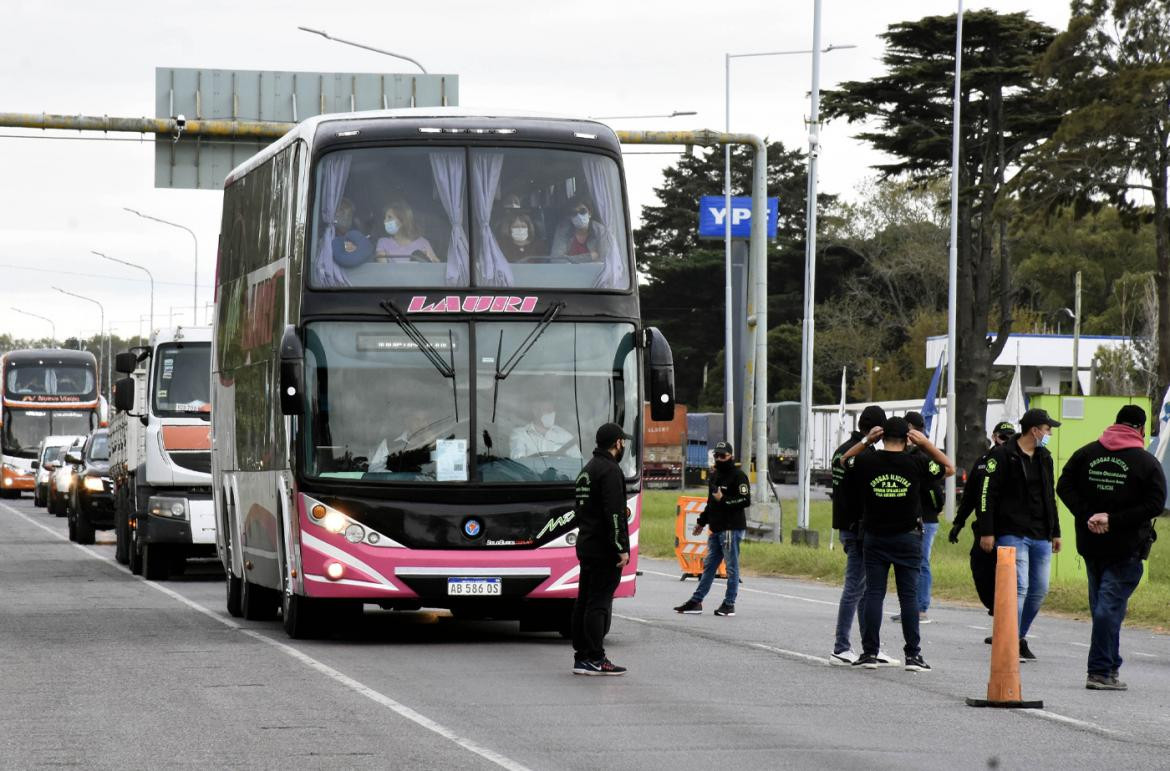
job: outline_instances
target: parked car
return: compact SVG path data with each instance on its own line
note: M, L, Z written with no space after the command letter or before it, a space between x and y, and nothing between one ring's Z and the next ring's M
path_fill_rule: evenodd
M83 544L93 544L95 529L112 529L114 524L113 489L109 468L108 430L100 429L93 432L80 450L75 449L70 452L73 472L67 515L70 540Z
M38 450L37 459L32 465L35 471L34 490L34 507L46 507L48 490L52 473L63 461L65 452L74 442L84 437L59 435L45 437Z
M67 505L72 492L73 470L69 456L84 447L85 437L79 436L67 447L56 468L50 473L46 497L47 511L57 516L65 516L67 512Z

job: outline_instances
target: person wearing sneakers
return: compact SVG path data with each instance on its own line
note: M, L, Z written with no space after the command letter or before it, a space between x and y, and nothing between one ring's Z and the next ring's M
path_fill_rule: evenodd
M1143 560L1147 559L1156 536L1153 520L1161 514L1166 496L1166 480L1159 461L1145 449L1145 411L1136 405L1127 405L1118 412L1115 423L1104 430L1100 438L1076 451L1064 467L1056 491L1075 519L1077 552L1083 557L1088 579L1088 598L1093 623L1088 656L1086 688L1094 690L1127 690L1127 685L1117 679L1122 662L1119 647L1119 635L1129 599L1143 575Z
M839 541L846 556L844 579L838 610L834 647L829 659L832 665L851 665L859 656L851 649L850 634L856 616L860 633L864 637L865 623L864 615L859 612L859 603L865 589L865 578L863 560L863 534L860 527L860 507L848 499L848 486L846 482L847 467L841 460L844 454L855 445L865 440L866 435L873 427L883 425L887 416L879 405L868 405L860 414L857 424L858 430L852 432L850 437L835 450L832 459L832 528L838 531ZM886 666L901 663L879 652L879 657ZM867 452L873 452L873 445L866 444Z
M922 557L920 500L927 485L954 473L953 463L920 432L911 428L903 417L891 417L882 426L873 428L863 440L844 453L843 462L853 464L847 475L851 498L860 507L865 540L864 557L866 584L862 611L865 615L862 654L854 664L868 669L877 668L883 605L890 567L894 568L904 641L905 667L908 671L929 671L930 667L921 656L917 595L918 577ZM883 448L875 452L864 452L865 446L882 439ZM920 448L920 453L906 453L908 441Z
M1046 447L1053 429L1062 425L1041 408L1026 410L1020 421L1020 434L992 451L985 465L986 475L979 493L977 519L980 549L992 555L998 546L1010 546L1016 548L1018 606L1019 612L1019 655L1022 662L1036 659L1026 640L1027 634L1044 601L1049 588L1051 556L1061 549L1060 523L1055 500L1055 483L1052 454Z
M624 475L619 464L624 454L626 440L632 438L616 423L605 423L597 431L593 456L576 478L574 515L578 526L576 553L580 563L577 595L572 614L572 638L574 649L574 675L624 675L626 668L615 665L606 657L603 643L611 621L613 596L620 583L623 568L629 563L630 549Z
M931 558L934 541L939 527L939 515L945 504L945 489L942 482L937 480L923 487L921 501L921 513L923 536L922 562L920 568L918 590L919 624L931 623L928 613L930 603L932 586ZM923 416L915 411L909 411L904 416L911 429L925 433L925 421ZM909 445L907 452L916 453L921 451L915 445ZM890 620L900 621L900 614L896 614Z
M709 494L706 506L693 531L694 536L701 534L704 527L710 527L703 572L697 588L691 598L673 610L682 614L701 614L702 601L710 590L720 564L724 563L727 577L725 597L721 605L714 612L716 616L734 616L739 580L739 547L746 531L746 510L750 503L750 483L746 474L735 464L732 444L725 441L716 444L713 451L715 466L709 480Z

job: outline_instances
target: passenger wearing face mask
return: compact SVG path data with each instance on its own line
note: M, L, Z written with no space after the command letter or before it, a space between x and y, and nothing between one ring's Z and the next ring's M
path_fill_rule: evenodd
M1020 660L1025 661L1036 659L1025 638L1048 593L1051 556L1061 549L1061 531L1055 496L1055 482L1052 454L1047 448L1053 428L1062 425L1042 409L1030 409L1020 418L1021 434L992 450L984 466L986 472L979 495L977 521L980 548L989 554L998 546L1011 546L1016 548Z
M575 435L556 424L555 405L549 398L538 398L532 404L532 418L529 423L513 431L511 437L511 457L516 458L536 457L548 455L557 455L577 458L581 456Z
M550 252L551 258L556 261L581 262L596 262L604 259L606 246L611 240L604 224L597 221L590 206L585 200L579 198L573 200L570 205L568 220L561 223L555 234Z
M409 205L402 201L394 201L384 210L383 229L386 235L378 239L375 250L375 260L379 262L439 262L429 241L420 235L416 226L413 211Z
M734 461L732 444L726 441L717 443L713 451L715 468L709 479L709 494L706 506L693 531L693 535L700 535L705 527L710 529L703 573L692 597L674 610L681 614L702 614L702 601L710 589L720 564L725 564L727 583L724 600L713 614L725 617L734 616L739 583L738 574L739 546L746 532L746 509L751 504L750 483L746 474Z
M536 236L536 230L530 217L523 213L517 213L505 218L501 230L500 244L506 258L512 262L522 262L537 258L548 257L547 245Z

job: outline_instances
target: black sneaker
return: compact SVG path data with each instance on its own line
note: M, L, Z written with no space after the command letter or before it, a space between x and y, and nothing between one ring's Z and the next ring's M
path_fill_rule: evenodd
M1089 674L1086 683L1086 688L1092 690L1104 690L1123 691L1127 690L1127 684L1118 680L1115 676L1109 675L1093 674Z
M876 669L880 666L880 662L877 656L873 654L867 654L863 653L857 660L853 662L852 666L868 669Z
M1021 662L1028 661L1033 661L1037 658L1031 651L1025 639L1021 638L1019 641L1019 659Z
M927 664L921 655L914 656L908 656L905 665L905 670L917 672L926 671L931 671L931 667Z
M730 605L724 602L714 611L714 615L727 617L731 616L735 616L735 605Z
M984 643L990 645L992 644L992 638L993 637L989 636L985 638L984 639Z
M588 661L582 662L583 666L582 670L578 672L575 667L574 673L589 676L618 676L623 675L627 672L627 668L615 665L607 658L600 661Z
M703 603L690 599L681 605L674 608L677 613L684 614L702 614L702 604Z
M575 658L572 672L575 674L586 674L587 666L587 661L583 659Z

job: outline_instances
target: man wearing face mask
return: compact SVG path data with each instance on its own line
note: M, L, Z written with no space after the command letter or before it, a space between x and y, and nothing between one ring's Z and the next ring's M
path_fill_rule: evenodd
M980 549L989 554L998 546L1016 547L1018 607L1019 611L1019 650L1021 662L1036 659L1026 640L1026 635L1041 607L1049 587L1051 555L1061 549L1060 523L1055 498L1053 459L1047 447L1053 428L1062 425L1042 409L1030 409L1021 417L1019 435L993 450L985 465L986 474L980 491L977 519Z
M532 404L532 418L529 423L513 431L511 437L511 457L516 458L551 455L559 455L576 458L581 457L575 436L565 429L556 424L555 406L552 400L542 397L534 400Z
M589 204L579 197L573 200L570 205L568 221L562 222L555 233L550 254L553 260L577 263L582 262L596 262L604 257L605 246L610 240L604 224L597 221Z
M630 548L625 476L620 466L629 436L617 423L605 423L596 432L596 449L576 479L574 512L578 533L575 549L580 565L577 594L572 617L572 635L574 650L573 674L591 676L619 676L625 674L626 668L614 664L605 656L604 639L610 626L613 597L630 558Z
M750 483L746 474L735 464L732 445L726 441L717 443L713 451L715 468L709 480L709 494L706 506L693 531L693 535L700 535L709 524L710 531L703 571L697 589L689 600L673 609L680 614L702 614L702 601L709 591L721 562L725 565L727 580L726 592L722 604L714 612L715 616L734 617L739 582L738 575L739 548L746 531L746 510L750 503Z

